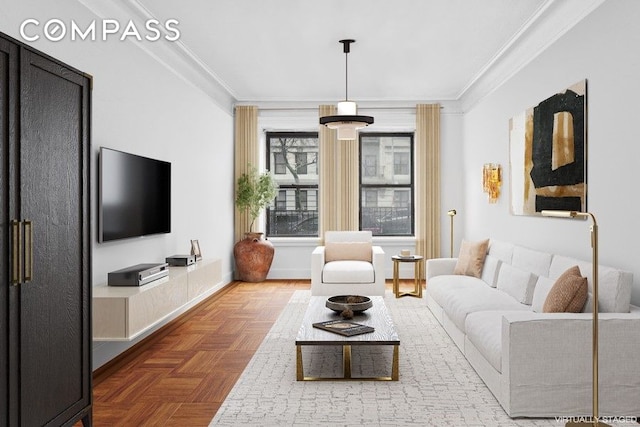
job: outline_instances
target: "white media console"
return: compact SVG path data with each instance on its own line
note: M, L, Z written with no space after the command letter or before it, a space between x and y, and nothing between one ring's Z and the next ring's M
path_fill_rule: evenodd
M131 341L173 315L190 307L205 299L219 289L222 281L221 260L202 260L188 267L170 267L168 276L139 287L115 287L104 284L93 287L93 341Z

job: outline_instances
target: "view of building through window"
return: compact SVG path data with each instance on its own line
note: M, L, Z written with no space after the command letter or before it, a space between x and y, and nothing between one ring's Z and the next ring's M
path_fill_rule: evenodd
M298 133L288 132L268 132L266 136L267 142L267 167L272 173L279 188L274 204L267 209L267 236L318 236L318 134L313 132Z
M410 236L414 234L413 133L362 133L359 138L360 150L360 230L372 230L374 235L385 236ZM279 187L275 201L267 210L267 236L318 236L318 135L314 132L267 132L267 167L272 173Z
M413 203L414 188L413 183L413 133L408 133L360 133L360 157L361 161L360 172L360 230L372 230L374 235L387 236L405 236L414 234Z

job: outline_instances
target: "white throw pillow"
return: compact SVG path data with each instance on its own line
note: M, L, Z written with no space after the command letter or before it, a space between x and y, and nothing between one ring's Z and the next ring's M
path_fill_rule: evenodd
M498 258L489 254L486 255L482 272L481 279L490 286L495 288L497 284L497 279L500 266L503 262Z
M553 286L555 282L555 280L543 276L539 276L536 283L533 295L532 306L533 311L539 313L543 313L543 306L549 292Z
M503 263L500 268L498 275L497 288L505 292L521 303L529 305L531 304L533 297L533 292L536 284L537 276L531 273L524 271L505 263Z

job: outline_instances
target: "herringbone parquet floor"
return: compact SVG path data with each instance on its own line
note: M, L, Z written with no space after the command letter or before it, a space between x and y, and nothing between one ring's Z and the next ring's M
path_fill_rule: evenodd
M95 426L207 426L255 352L295 290L310 288L308 281L269 281L261 283L234 282L144 342L124 357L95 373L93 421Z

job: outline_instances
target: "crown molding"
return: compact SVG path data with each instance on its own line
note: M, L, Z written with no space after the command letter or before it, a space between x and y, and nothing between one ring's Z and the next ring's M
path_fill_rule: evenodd
M179 40L174 42L138 42L134 44L181 79L207 94L220 108L229 113L233 114L233 107L237 100L235 95L229 87L191 51ZM127 22L131 19L138 28L144 28L144 23L149 19L158 19L136 0L122 1L86 0L76 0L100 18L107 19L116 19L120 22Z
M464 112L468 112L471 108L506 82L592 12L607 0L547 0L532 17L514 36L483 68L467 85L458 96Z

